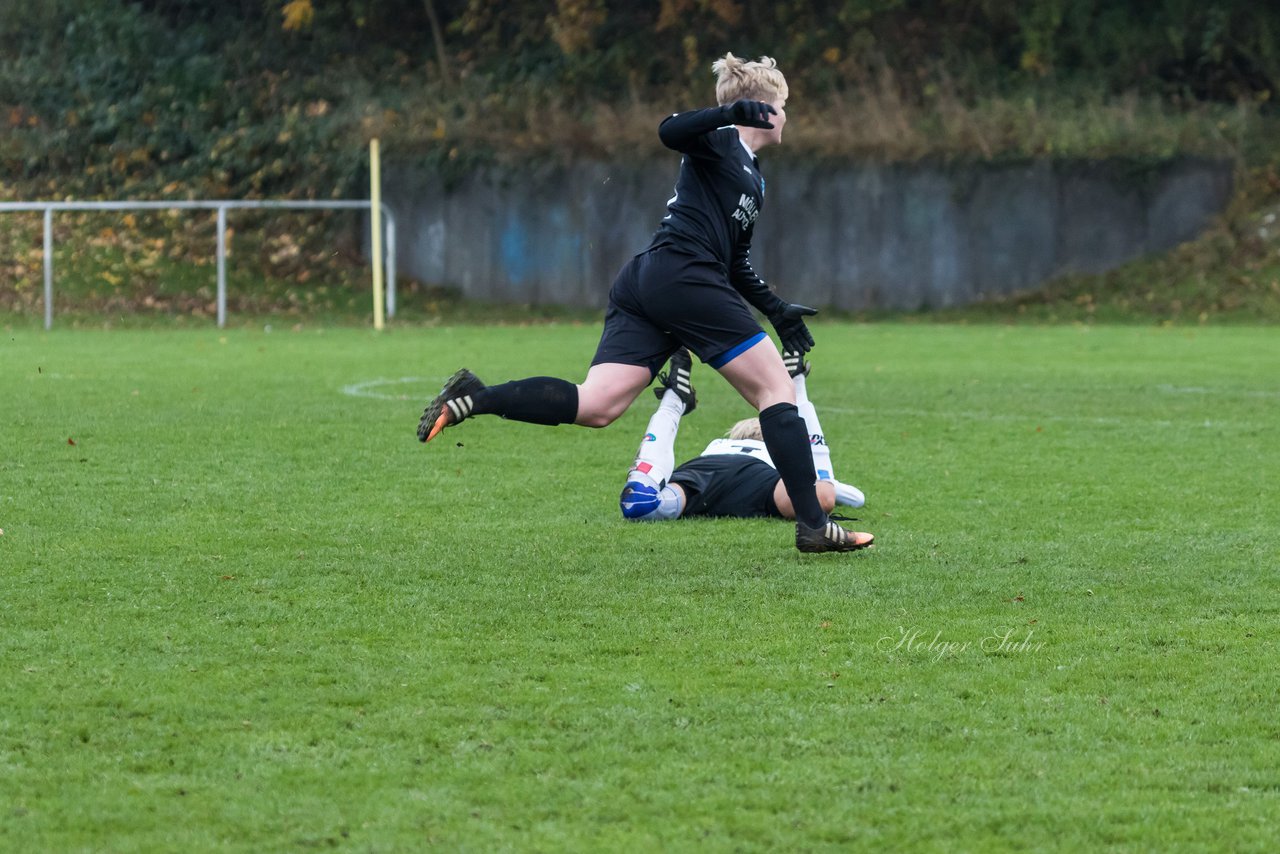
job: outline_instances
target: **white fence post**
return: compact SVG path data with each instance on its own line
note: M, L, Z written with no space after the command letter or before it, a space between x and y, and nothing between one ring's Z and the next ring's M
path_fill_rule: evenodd
M386 308L388 317L394 318L396 313L396 231L394 217L387 206L383 205L386 237L385 255L386 283Z
M226 320L226 206L218 206L217 211L217 292L216 300L217 314L217 327L224 328Z
M53 249L52 208L45 208L43 219L43 250L44 272L44 328L48 330L52 327L53 309Z

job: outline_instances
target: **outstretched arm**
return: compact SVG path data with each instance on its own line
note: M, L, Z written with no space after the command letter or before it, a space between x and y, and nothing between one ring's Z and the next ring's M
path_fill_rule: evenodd
M710 108L673 114L662 121L659 127L659 136L665 146L685 154L698 155L709 153L711 149L703 142L703 137L711 131L733 124L751 127L773 128L768 116L777 112L769 103L741 100L731 104Z

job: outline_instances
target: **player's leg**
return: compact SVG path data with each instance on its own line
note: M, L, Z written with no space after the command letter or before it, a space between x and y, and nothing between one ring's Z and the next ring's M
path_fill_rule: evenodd
M762 437L790 497L795 518L807 527L816 528L825 525L826 517L817 499L815 489L816 478L804 423L798 414L793 386L777 351L766 337L719 366L720 372L759 413Z
M418 433L420 441L430 441L442 430L472 416L487 414L497 415L505 419L543 425L575 424L602 428L617 419L652 380L650 368L634 365L610 363L592 365L582 384L577 385L555 377L534 377L486 387L471 371L461 371L452 378L438 396L428 404L420 421Z
M572 422L581 426L596 427L606 427L621 416L653 379L653 372L647 367L629 364L613 363L592 364L583 383L577 387L578 397L578 410Z
M696 408L696 393L691 382L691 357L687 349L681 348L671 356L669 372L659 376L660 384L654 390L660 404L649 420L631 471L647 475L660 484L665 485L674 469L674 445L682 416Z
M780 478L773 492L773 501L779 512L785 518L795 520L795 512L784 484ZM837 502L835 483L831 481L824 481L820 480L815 487L819 502L825 512L830 513L834 508Z
M650 419L620 497L620 507L624 517L633 520L658 520L678 518L685 506L683 488L667 484L675 467L674 445L682 416L696 407L696 394L691 382L691 357L686 349L681 348L672 355L667 373L659 377L661 384L654 389L660 404Z
M428 442L444 429L474 415L491 414L510 420L546 425L573 424L603 428L617 419L652 380L657 370L676 347L676 341L630 307L629 292L636 285L634 263L623 268L613 286L601 339L586 378L579 385L554 377L534 377L486 387L471 371L459 371L427 406L419 423L418 439Z
M829 521L818 499L815 486L817 478L804 421L800 416L795 401L795 388L778 352L767 338L762 339L716 367L745 399L760 411L762 437L788 494L797 522L797 547L803 551L846 551L869 546L873 538L869 534L850 532Z
M832 481L836 503L856 508L863 507L865 503L865 497L861 490L853 486L840 481Z
M783 362L792 380L798 412L805 423L816 473L820 482L834 479L830 452L814 406L807 396L806 380L811 367L800 352L784 351L782 355Z
M620 509L624 518L630 521L663 521L677 519L683 514L687 506L686 492L679 484L659 485L646 475L633 472L629 478L620 496Z
M808 431L811 451L820 487L824 483L831 483L835 502L858 508L865 504L865 498L860 490L850 485L839 482L836 478L830 450L815 407L807 395L807 378L811 369L810 363L804 359L804 354L792 351L783 351L782 358L794 385L797 407Z

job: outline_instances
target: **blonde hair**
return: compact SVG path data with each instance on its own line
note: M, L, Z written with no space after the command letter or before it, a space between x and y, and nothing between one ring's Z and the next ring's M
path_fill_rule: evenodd
M762 441L763 439L759 418L749 418L738 422L728 431L728 438L731 440L753 440Z
M719 105L725 105L741 99L764 101L785 100L789 92L784 75L777 69L775 60L769 57L762 57L757 61L746 61L727 52L724 57L712 63L712 70L716 77L716 97Z

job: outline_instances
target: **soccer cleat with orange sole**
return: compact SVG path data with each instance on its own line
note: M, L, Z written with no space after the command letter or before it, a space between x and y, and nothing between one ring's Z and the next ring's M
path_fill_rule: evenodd
M421 442L428 442L435 438L444 428L460 422L473 414L474 404L473 395L485 388L484 383L470 371L464 368L456 372L445 384L441 391L425 408L417 429L417 436Z
M832 521L828 521L823 527L810 528L798 522L796 528L796 547L799 551L809 553L836 552L854 551L870 547L874 542L874 536L868 533L849 531Z

